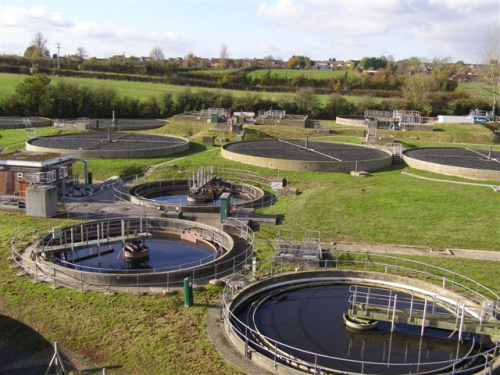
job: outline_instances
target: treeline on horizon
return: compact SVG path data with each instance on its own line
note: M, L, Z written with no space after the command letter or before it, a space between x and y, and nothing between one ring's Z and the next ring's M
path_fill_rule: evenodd
M93 59L78 61L68 58L60 58L60 69L57 68L57 60L48 58L28 58L16 56L4 55L0 57L0 72L22 74L35 74L40 73L60 76L119 80L217 88L260 91L285 92L294 92L300 88L312 88L316 94L329 94L333 93L382 97L401 97L401 87L405 84L406 75L415 73L420 64L419 60L414 58L399 62L398 66L385 62L384 71L373 76L361 74L357 69L345 70L341 74L325 79L317 79L309 77L305 73L290 77L278 73L280 69L269 69L263 76L251 78L248 73L257 69L266 69L261 67L250 67L240 68L226 74L215 74L205 73L196 68L187 68L165 61L151 60L135 64L129 62L125 64L118 59L101 60ZM457 87L457 83L448 79L455 70L454 65L439 64L439 69L431 73L439 90L451 92ZM377 65L368 58L367 62L362 61L359 67Z
M445 92L430 92L426 108L417 108L410 102L400 99L385 99L377 102L372 98L363 98L356 104L337 94L332 94L324 101L320 101L312 89L301 89L295 94L282 94L279 99L269 99L258 93L249 93L237 98L227 91L212 91L204 90L194 91L188 88L174 94L166 92L159 96L151 96L145 101L125 96L120 96L115 89L103 86L95 88L63 82L52 84L48 75L39 74L25 78L20 82L12 95L0 97L0 115L39 116L52 118L109 117L114 109L117 117L126 118L166 118L180 113L199 110L212 107L217 107L255 112L272 108L284 110L291 114L307 114L310 118L325 119L334 119L339 115L362 115L366 109L384 110L405 109L417 109L423 111L423 115L434 116L441 114L468 114L472 108L487 109L489 104L483 100L470 98L464 90L449 93Z

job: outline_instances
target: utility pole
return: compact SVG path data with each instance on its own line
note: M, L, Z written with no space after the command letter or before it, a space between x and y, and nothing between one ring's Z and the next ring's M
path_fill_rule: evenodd
M123 57L123 65L125 65L125 51L124 50L122 55Z
M57 43L57 51L58 49L57 57L57 61L58 71L60 68L60 43Z

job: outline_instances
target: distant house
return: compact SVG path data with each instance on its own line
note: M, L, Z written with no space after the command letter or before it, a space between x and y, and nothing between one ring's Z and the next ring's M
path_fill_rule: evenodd
M424 73L428 73L432 72L432 64L421 62L418 68L416 69L420 72Z
M320 70L329 70L333 68L332 62L328 61L315 61L314 68Z
M175 57L177 58L170 58L169 57L168 62L174 65L178 65L182 64L183 60L183 58L179 57Z
M342 61L334 61L332 64L334 69L342 69L344 67L349 67L349 63Z
M469 68L466 69L461 71L449 77L449 80L456 82L472 82L477 81L479 80L479 76L477 72L473 69Z
M219 66L220 62L220 59L218 58L211 58L210 61L210 67L214 68L218 66Z
M462 73L456 73L449 77L449 80L456 82L468 82L468 78L466 74Z
M373 76L386 73L385 72L385 70L372 70L366 69L368 70L363 70L362 74L368 76Z

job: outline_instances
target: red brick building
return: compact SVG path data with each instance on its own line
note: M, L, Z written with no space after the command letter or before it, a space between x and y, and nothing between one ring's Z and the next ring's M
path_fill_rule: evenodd
M36 152L19 151L0 155L0 194L5 195L11 195L15 194L24 198L26 188L37 184L52 185L56 186L64 192L67 185L73 183L73 165L76 161L80 161L84 162L85 170L85 176L87 176L87 164L85 160L80 159L76 159L71 155L63 155L56 153Z

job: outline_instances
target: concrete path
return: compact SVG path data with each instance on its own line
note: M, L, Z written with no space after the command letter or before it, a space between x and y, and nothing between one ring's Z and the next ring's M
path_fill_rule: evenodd
M272 373L262 369L256 365L249 359L246 358L236 350L234 346L230 344L225 334L221 317L221 300L219 297L209 308L206 315L206 330L210 340L215 348L222 357L235 366L244 374L255 375L271 375Z
M470 182L457 181L426 177L414 174L410 172L403 170L402 169L401 173L409 176L425 180L431 181L448 183L474 186L487 187L491 188L498 192L500 191L500 185L489 184Z

